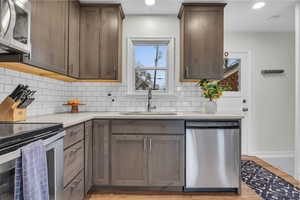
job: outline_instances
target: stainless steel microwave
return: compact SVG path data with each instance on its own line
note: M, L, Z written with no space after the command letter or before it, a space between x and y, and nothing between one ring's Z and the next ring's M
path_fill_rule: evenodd
M31 6L29 0L0 0L0 49L4 52L30 53L30 16Z

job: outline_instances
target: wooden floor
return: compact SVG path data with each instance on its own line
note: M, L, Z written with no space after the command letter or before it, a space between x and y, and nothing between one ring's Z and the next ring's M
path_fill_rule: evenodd
M168 192L170 193L159 194L159 192L137 192L129 194L126 194L119 191L118 194L108 193L102 193L92 194L85 200L247 200L257 200L262 199L258 195L245 184L242 184L242 194L238 195L231 193L194 193L192 194L188 193L182 194L184 193L174 193ZM262 160L255 157L243 157L243 159L249 159L254 161L261 165L265 168L269 170L279 176L291 183L299 187L300 187L300 182L297 181L292 177L267 163Z

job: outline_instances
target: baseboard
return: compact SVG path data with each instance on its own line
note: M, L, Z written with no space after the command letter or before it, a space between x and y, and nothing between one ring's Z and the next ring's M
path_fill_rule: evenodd
M294 151L263 151L259 152L253 152L249 153L249 156L255 156L261 158L294 158L295 156L295 155Z
M255 156L267 162L277 168L283 171L292 176L295 176L295 164L294 160L295 156L293 151L268 151L264 152L253 152L249 155L254 156Z
M300 170L297 174L297 171L296 174L295 178L299 181L300 181Z

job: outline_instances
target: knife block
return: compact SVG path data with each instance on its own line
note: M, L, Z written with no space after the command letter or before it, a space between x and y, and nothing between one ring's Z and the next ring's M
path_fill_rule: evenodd
M25 109L20 109L16 107L20 104L20 101L15 102L12 98L8 97L3 100L3 101L0 105L0 121L5 122L12 122L23 121L27 119L27 110Z

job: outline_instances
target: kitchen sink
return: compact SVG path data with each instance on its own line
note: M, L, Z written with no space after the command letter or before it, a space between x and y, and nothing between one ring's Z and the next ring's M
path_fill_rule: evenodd
M148 112L144 111L146 112L128 112L122 113L120 114L127 115L177 115L177 113L175 112Z

